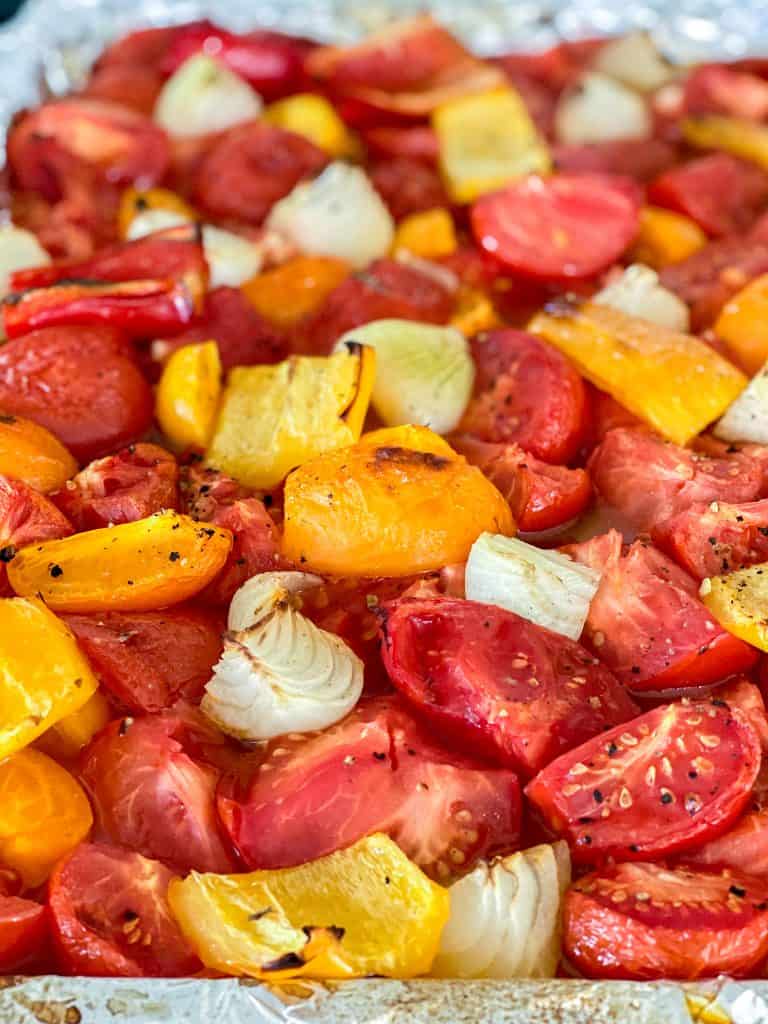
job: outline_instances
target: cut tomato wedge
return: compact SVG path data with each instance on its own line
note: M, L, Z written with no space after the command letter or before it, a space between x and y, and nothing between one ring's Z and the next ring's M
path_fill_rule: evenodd
M666 704L592 739L554 760L529 783L525 792L538 813L555 833L568 840L574 857L582 863L600 863L610 856L623 860L641 860L688 851L725 832L745 808L760 767L761 753L760 740L745 715L721 700Z
M605 269L620 258L639 229L640 195L636 185L629 179L609 175L559 174L549 178L530 176L498 192L483 196L474 203L471 213L472 230L478 244L505 266L516 273L543 280L557 281L590 277Z
M699 580L763 562L768 561L768 498L761 501L735 504L719 500L708 503L698 503L653 527L652 536L654 542L671 556L686 571Z

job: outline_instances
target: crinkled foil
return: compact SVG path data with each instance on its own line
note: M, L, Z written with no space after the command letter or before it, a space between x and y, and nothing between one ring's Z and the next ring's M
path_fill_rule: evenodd
M168 24L207 16L231 28L274 28L329 41L352 41L399 15L430 9L478 52L487 55L514 48L537 49L564 38L617 33L639 28L651 30L666 55L680 64L710 58L768 54L768 0L425 0L28 0L21 14L0 32L0 132L16 110L47 95L64 93L81 81L92 59L105 43L133 27ZM294 985L278 990L240 980L89 979L46 977L0 979L0 1024L334 1024L696 1024L768 1024L768 982L737 983L726 979L695 985L567 980L503 982L393 981L373 980L331 985Z

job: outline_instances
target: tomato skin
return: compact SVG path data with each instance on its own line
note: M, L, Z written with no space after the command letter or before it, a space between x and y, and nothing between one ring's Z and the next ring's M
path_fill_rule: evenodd
M46 952L49 931L47 910L45 906L31 900L13 896L2 895L0 899L0 970L5 974L20 972L27 969Z
M564 949L568 958L586 977L646 980L659 978L689 980L726 974L737 977L748 975L768 953L768 917L765 909L768 886L746 874L681 868L670 869L654 864L617 864L576 881L566 895L564 909Z
M158 612L108 613L97 615L63 615L105 690L118 706L139 714L166 710L181 696L193 701L199 700L222 649L221 637L223 624L215 614L193 606L181 606Z
M698 158L668 170L653 182L649 190L649 200L656 205L674 210L694 220L710 237L717 238L746 230L760 211L768 202L768 175L753 164L747 163L725 153L715 153Z
M132 66L157 67L175 36L183 29L202 24L204 22L191 22L184 25L141 29L123 35L107 46L97 59L95 66L98 69L115 66Z
M224 872L235 870L235 861L218 827L214 798L219 772L209 764L194 760L186 751L194 742L190 725L181 716L170 714L134 719L127 718L110 723L82 753L80 778L91 795L98 830L113 842L163 862L182 872L190 870Z
M557 144L552 149L553 160L558 172L571 174L586 173L613 174L630 177L641 183L646 183L673 165L677 157L676 146L659 138L653 139L634 140L630 139L582 144Z
M373 320L388 318L399 318L431 323L446 323L452 314L454 305L454 294L445 284L417 269L390 259L381 259L373 262L365 270L350 276L331 292L321 308L297 325L292 340L293 351L319 355L328 354L339 337L346 332Z
M761 495L763 472L758 462L737 452L723 456L709 455L682 447L666 441L644 429L617 428L608 432L589 460L588 467L596 489L605 501L616 508L640 529L647 530L696 504L722 500L736 503L753 501Z
M383 125L369 128L362 132L366 147L375 157L386 158L406 157L436 166L439 154L439 145L436 134L430 125L418 125L392 126Z
M591 277L618 260L639 228L639 200L634 183L618 176L594 174L559 174L548 179L531 176L477 200L471 209L471 226L477 243L513 272L538 279L561 281Z
M226 132L203 159L197 172L193 189L193 200L214 217L238 219L253 224L259 224L264 220L273 204L288 193L303 179L311 177L320 172L328 162L328 156L311 142L303 137L260 121L253 121L235 127Z
M519 784L514 772L485 766L438 745L394 697L363 701L348 717L332 729L298 738L280 737L267 747L263 765L244 787L229 777L219 788L218 809L223 823L246 865L251 868L275 868L293 866L343 848L370 833L387 832L428 875L443 880L470 869L476 859L518 847L520 816Z
M212 339L216 340L223 369L228 370L235 366L276 363L283 359L287 353L284 339L269 323L254 310L239 288L221 287L208 292L201 317L172 339L155 342L163 360L175 349L184 345L202 342Z
M141 435L152 423L153 405L151 390L129 355L121 334L113 328L86 326L41 329L6 343L0 350L0 407L5 413L30 418L49 429L79 460L87 460L107 453Z
M225 527L233 533L233 546L227 561L219 574L200 595L200 601L217 605L227 605L236 591L250 577L262 572L274 571L284 566L280 553L279 535L274 522L260 499L253 496L218 509L211 521L214 525Z
M45 540L62 538L73 533L72 525L52 502L22 481L0 475L0 593L11 593L6 574L6 563L10 561L17 550L30 544Z
M768 498L760 501L734 504L724 502L698 503L655 526L651 535L655 543L696 579L700 580L768 560Z
M451 205L438 172L422 160L397 155L372 164L369 169L370 179L389 209L394 219L398 221L410 214L439 207L444 208Z
M760 121L768 116L768 84L761 78L754 74L721 64L704 64L695 68L686 76L684 101L685 111L690 114L701 114L714 113Z
M658 693L682 687L709 685L750 668L756 662L757 650L723 629L698 599L698 583L651 544L638 540L624 550L621 535L613 529L606 534L564 549L572 557L602 573L599 588L591 604L582 639L584 643L634 693Z
M164 449L154 444L138 443L118 451L113 455L91 462L60 490L53 494L51 499L79 531L136 521L161 510L178 508L178 468L175 458Z
M150 118L163 84L163 78L153 69L132 65L123 65L115 64L93 69L82 92L83 96L124 106Z
M589 740L550 762L526 787L526 796L550 828L568 841L575 861L597 865L611 857L621 860L642 860L684 853L725 832L743 811L760 767L761 755L760 739L743 712L720 701L697 701L663 705Z
M488 442L517 444L537 458L546 462L565 463L575 454L586 432L588 413L586 390L582 379L571 363L553 347L533 335L512 328L478 334L471 342L471 350L476 369L475 392L460 425L462 431Z
M103 977L172 977L190 975L200 969L199 961L187 944L173 918L166 900L168 884L176 875L159 862L104 844L83 843L57 866L49 882L49 904L52 934L61 970L64 974ZM139 930L141 942L130 938ZM137 927L125 929L135 921Z
M464 435L451 437L451 445L466 457L470 463L479 467L509 502L520 531L531 533L552 529L567 523L581 514L592 500L592 488L590 478L585 470L552 465L541 461L514 444L489 444Z
M633 717L638 709L609 671L597 664L580 645L495 606L442 598L421 600L406 597L384 606L382 617L382 658L392 683L427 721L487 756L530 777L554 757L607 728Z

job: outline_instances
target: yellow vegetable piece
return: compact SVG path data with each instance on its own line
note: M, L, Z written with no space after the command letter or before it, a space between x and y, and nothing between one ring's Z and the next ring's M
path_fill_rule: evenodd
M236 875L190 874L185 880L173 879L168 890L169 904L184 934L206 967L227 973L277 981L298 976L310 978L347 978L371 975L408 978L428 972L437 951L440 935L449 913L448 891L433 882L387 837L376 833L348 848L298 867Z
M0 758L4 758L26 746L56 723L81 708L97 690L97 681L86 659L66 625L36 597L0 599Z
M465 561L472 544L482 532L514 534L515 525L509 505L487 478L428 428L405 426L380 430L366 435L357 445L320 456L289 475L285 487L283 554L306 570L342 576L405 576Z
M483 194L495 190L512 180L533 173L547 173L552 166L546 143L541 139L520 95L509 86L450 100L437 108L432 115L432 125L438 137L440 167L451 198L460 203L470 202Z
M433 259L453 253L457 247L457 241L453 219L449 211L441 207L411 214L403 218L397 227L393 244L393 251L404 249L421 258Z
M194 209L180 196L176 193L164 188L139 189L134 187L129 187L122 193L118 213L118 228L121 238L127 237L132 220L140 214L156 210L164 211L173 214L190 221L197 220L197 215Z
M768 563L763 563L702 581L699 593L703 602L720 624L731 633L763 651L768 652L768 576Z
M343 261L330 257L306 255L297 257L275 268L257 275L242 286L243 294L257 312L278 327L289 328L319 308L331 292L351 274L351 266Z
M714 333L726 343L738 362L752 376L760 370L768 358L768 274L764 274L750 282L724 306L714 326Z
M173 447L182 449L187 447L204 448L210 440L213 431L221 393L221 376L222 370L218 347L215 340L183 346L172 353L165 365L157 388L156 399L156 418L161 429Z
M686 118L681 123L683 138L691 145L699 148L719 150L752 162L768 170L768 126L750 120L712 114Z
M707 237L695 222L682 214L652 206L646 206L641 209L639 231L631 250L631 261L641 263L658 270L687 258L707 244Z
M19 417L0 415L0 474L21 480L40 492L45 493L58 489L77 472L78 464L70 453L50 431L33 421Z
M467 286L462 286L459 290L454 313L450 321L450 325L456 328L469 338L482 331L486 331L500 325L501 322L493 303L487 294L480 290Z
M357 148L355 140L331 103L322 96L311 93L302 93L293 95L277 101L268 106L262 113L262 118L272 124L306 138L334 157L354 156Z
M293 356L279 364L235 368L229 376L213 438L207 453L207 461L247 486L257 489L268 489L278 485L291 470L325 451L351 444L359 438L371 395L375 373L375 350L365 346L350 345L328 357Z
M678 333L641 319L628 316L610 307L588 302L581 305L563 300L550 305L531 320L529 330L543 337L572 360L582 374L669 440L684 446L709 424L720 416L746 385L747 380L740 371L698 338Z
M107 700L98 689L93 695L81 708L64 718L53 726L37 740L36 746L54 758L66 760L75 758L99 730L106 725L110 717L110 708Z
M232 545L232 532L220 527L215 528L167 510L137 521L108 528L92 530L65 538L28 546L17 553L8 567L8 579L16 593L24 596L39 595L53 610L71 612L96 612L110 610L142 611L163 608L188 599L204 588L224 565Z
M0 862L18 872L26 887L37 887L45 881L56 862L87 837L93 822L90 803L81 786L69 772L46 754L34 749L26 749L18 752L0 764Z

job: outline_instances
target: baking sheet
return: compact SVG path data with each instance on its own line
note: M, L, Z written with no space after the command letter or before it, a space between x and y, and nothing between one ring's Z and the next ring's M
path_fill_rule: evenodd
M479 53L489 55L513 48L533 49L553 44L558 39L650 29L667 55L678 62L768 53L768 0L577 0L295 0L41 0L29 0L19 15L0 31L0 133L16 110L49 94L62 94L81 81L89 64L105 43L133 27L167 24L206 16L236 30L253 27L275 28L328 41L351 41L378 27L391 17L430 9ZM499 1024L768 1024L768 982L738 983L725 979L699 984L559 981L477 982L371 980L331 985L294 985L278 990L236 979L208 980L42 978L0 978L0 1024L156 1024L181 1021L191 1024Z

